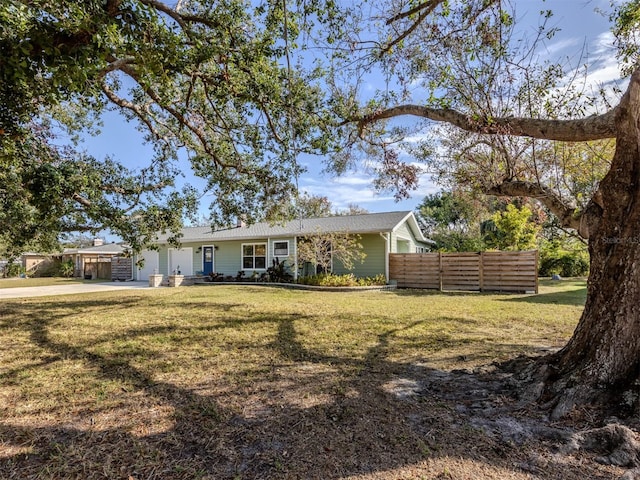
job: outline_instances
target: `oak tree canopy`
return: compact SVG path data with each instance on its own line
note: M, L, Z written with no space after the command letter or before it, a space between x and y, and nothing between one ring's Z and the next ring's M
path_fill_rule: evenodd
M77 2L7 0L0 7L0 238L17 253L28 243L47 247L63 232L95 232L108 227L136 249L152 241L155 231L178 230L184 217L196 212L196 199L207 192L213 199L212 218L221 224L240 214L249 220L289 202L299 168L292 145L295 138L296 151L323 149L319 118L321 94L314 84L313 73L305 76L293 63L303 15L314 13L314 18L330 21L322 9L294 10L281 0L251 4L238 0L222 1L92 0ZM82 145L73 141L99 127L101 113L114 109L153 146L155 153L143 167L130 168L126 159L92 157L83 152ZM175 188L175 179L186 167L207 181L206 192Z

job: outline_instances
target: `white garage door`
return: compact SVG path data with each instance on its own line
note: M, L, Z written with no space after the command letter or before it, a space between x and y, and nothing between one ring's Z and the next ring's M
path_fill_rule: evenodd
M144 281L148 280L149 275L155 273L159 273L159 254L157 251L149 250L144 250L137 256L144 259L144 265L142 268L136 267L137 277L136 275L137 280Z
M179 270L182 275L193 275L193 248L173 249L173 248L169 250L169 274Z

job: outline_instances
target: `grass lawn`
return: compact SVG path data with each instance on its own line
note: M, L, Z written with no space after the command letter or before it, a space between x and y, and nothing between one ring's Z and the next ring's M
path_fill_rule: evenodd
M82 283L84 280L77 278L45 277L40 278L8 278L0 279L0 289L24 287L35 287L57 285L62 285L72 283Z
M448 386L452 369L464 369L556 349L568 339L579 317L585 297L584 281L565 281L559 284L542 284L540 295L443 294L418 291L329 293L246 286L207 286L10 300L0 304L0 478L228 479L450 479L612 478L620 471L575 457L556 462L536 445L513 445L477 426ZM518 465L534 454L544 457L535 476Z

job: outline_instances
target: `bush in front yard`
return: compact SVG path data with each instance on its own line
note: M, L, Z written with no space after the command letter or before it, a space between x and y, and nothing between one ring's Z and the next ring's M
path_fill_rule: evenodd
M24 267L19 263L8 263L4 268L3 272L3 276L7 278L13 278L21 276L26 274Z
M539 276L550 276L557 274L566 277L586 276L589 271L589 257L587 252L582 251L558 250L548 252L540 251L540 257Z
M298 283L306 285L340 287L365 286L386 285L386 279L384 275L380 274L374 277L357 277L352 274L339 275L328 273L302 277L298 279Z
M59 271L59 275L63 277L68 278L72 277L74 273L74 264L72 260L66 260L60 264Z

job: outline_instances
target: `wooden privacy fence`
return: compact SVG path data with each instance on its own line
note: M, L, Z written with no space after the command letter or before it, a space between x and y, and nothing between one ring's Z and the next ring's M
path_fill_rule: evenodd
M85 279L111 279L111 259L109 258L95 257L85 258L84 265L84 270L83 274Z
M132 264L133 262L131 257L112 257L111 262L111 281L122 281L131 280L133 275L133 271Z
M441 253L389 254L389 280L395 280L399 288L417 288L447 290L490 291L529 292L538 293L538 251L521 251L517 252Z

